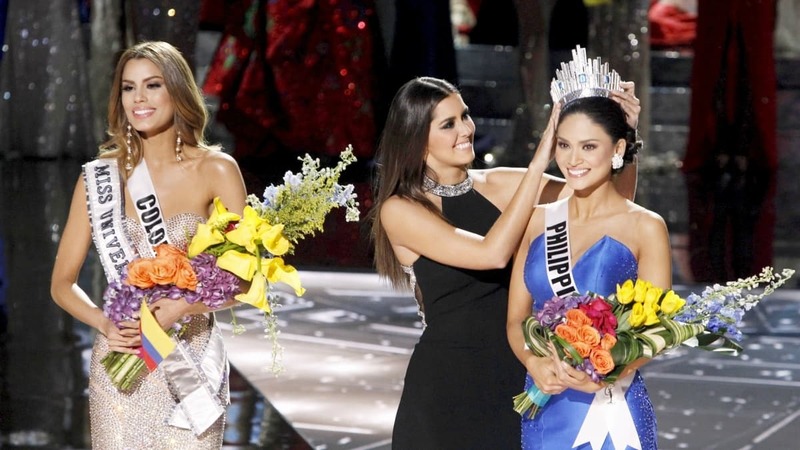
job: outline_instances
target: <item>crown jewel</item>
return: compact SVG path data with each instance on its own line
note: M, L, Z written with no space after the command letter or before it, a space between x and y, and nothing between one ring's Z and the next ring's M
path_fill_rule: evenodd
M556 69L556 76L551 83L551 97L555 103L562 102L566 104L579 98L597 96L608 97L610 91L622 91L619 74L614 70L610 70L607 62L602 64L599 56L593 60L587 59L586 49L576 45L576 49L572 50L572 60L567 63L561 62L561 69Z

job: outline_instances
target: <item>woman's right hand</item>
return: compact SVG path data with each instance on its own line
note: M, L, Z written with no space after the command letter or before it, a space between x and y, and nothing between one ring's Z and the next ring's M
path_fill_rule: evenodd
M560 382L552 357L540 357L532 355L526 359L525 364L527 370L539 390L544 394L553 395L562 393L567 387Z
M106 319L99 331L107 338L109 350L122 353L137 354L139 353L138 349L141 345L141 339L139 331L139 320L132 320L120 322L119 326L115 325L110 319Z
M558 102L553 105L547 125L541 136L540 141L531 163L531 167L536 167L541 170L545 170L554 156L554 152L556 143L556 131L561 110L561 103Z

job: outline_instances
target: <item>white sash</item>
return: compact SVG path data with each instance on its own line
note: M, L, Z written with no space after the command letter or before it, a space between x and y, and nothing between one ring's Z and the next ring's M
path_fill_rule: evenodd
M87 200L87 207L92 233L92 237L105 273L108 283L119 279L123 268L136 258L136 253L130 244L124 231L123 223L124 211L124 196L116 158L100 158L82 166Z
M641 449L641 445L630 410L625 399L625 394L631 383L633 374L621 379L604 390L596 393L573 444L573 448L589 442L593 449L600 449L609 434L616 449L624 449L629 446L635 449ZM568 228L568 197L545 206L545 225L546 253L545 258L549 283L554 294L561 296L578 292L572 273L572 267Z
M128 180L127 186L136 210L139 220L145 231L150 245L153 248L162 243L169 243L169 238L167 234L162 211L144 158L142 158L139 164L135 167Z
M545 206L545 227L546 253L545 258L549 283L554 294L560 297L578 291L573 281L568 229L568 197Z
M601 449L606 438L609 434L615 449L625 449L629 447L638 450L642 448L630 409L625 399L625 395L631 384L634 375L631 374L617 381L603 390L596 393L573 444L573 449L588 442L593 449Z
M172 339L177 343L176 348L160 365L173 391L180 400L168 423L179 428L190 429L199 436L225 412L225 406L221 405L217 394L224 384L223 380L228 371L228 363L221 334L217 327L213 327L203 358L199 365L194 360L185 345L180 340ZM134 170L126 183L141 223L146 232L149 244L153 248L160 244L169 242L163 214L145 161L143 158Z

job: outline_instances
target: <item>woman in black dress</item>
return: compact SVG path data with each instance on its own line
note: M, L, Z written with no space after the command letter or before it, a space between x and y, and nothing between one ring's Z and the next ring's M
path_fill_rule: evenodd
M473 142L476 127L457 89L447 81L426 77L412 80L402 86L392 101L377 153L379 168L375 189L375 204L371 213L377 271L396 286L414 289L426 327L410 359L393 433L393 449L511 449L520 447L520 418L512 409L512 397L518 393L525 371L508 346L506 335L507 293L511 259L536 203L552 201L568 194L562 181L543 174L550 160L555 137L552 117L558 117L556 107L528 168L500 168L469 170L474 159ZM634 119L638 117L638 102L632 94L632 83L618 99ZM623 183L632 197L635 174Z

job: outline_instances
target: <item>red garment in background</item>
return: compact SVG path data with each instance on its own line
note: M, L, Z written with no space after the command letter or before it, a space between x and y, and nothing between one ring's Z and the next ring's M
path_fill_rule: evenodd
M697 32L694 44L694 63L691 78L691 107L689 137L682 168L686 175L689 198L689 228L690 262L695 281L719 282L751 275L767 265L772 265L774 228L776 215L774 202L777 163L776 108L777 81L773 49L773 34L775 23L775 0L731 0L727 1L699 1L698 6Z
M655 49L662 48L667 48L684 47L692 45L696 34L696 16L673 5L667 4L653 0L648 11L648 18L650 22L650 41L651 47Z
M731 0L727 1L700 1L698 5L697 35L694 45L694 62L702 62L693 66L690 86L692 91L689 140L683 163L684 171L698 170L714 159L721 149L720 121L738 122L752 127L751 136L743 137L748 141L734 140L735 145L747 147L737 150L746 152L750 163L762 168L777 169L776 132L776 93L777 85L773 46L773 35L775 23L775 0ZM742 93L748 96L742 99Z
M276 151L337 155L349 144L353 144L355 155L369 158L374 152L376 130L373 100L377 93L374 69L376 22L372 0L341 0L337 2L308 0L288 1L238 0L225 2L224 17L208 17L222 12L218 4L205 6L202 22L207 25L223 20L224 32L203 86L204 93L220 97L220 110L216 116L237 139L234 154L237 158L261 157Z

